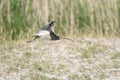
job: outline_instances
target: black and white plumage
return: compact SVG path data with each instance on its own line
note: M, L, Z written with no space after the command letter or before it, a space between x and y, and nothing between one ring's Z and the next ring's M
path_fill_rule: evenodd
M61 38L58 36L51 30L50 33L51 40L59 40Z
M40 37L45 37L43 36L49 35L52 41L53 40L59 40L59 36L58 36L53 32L51 28L52 28L55 22L56 21L52 21L50 22L41 28L40 29L38 33L32 36L35 37L33 40L27 42L30 42Z

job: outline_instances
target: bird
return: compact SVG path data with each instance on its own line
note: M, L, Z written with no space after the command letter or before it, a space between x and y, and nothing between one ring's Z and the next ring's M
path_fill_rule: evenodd
M75 42L75 41L69 38L67 38L61 37L56 34L54 34L56 33L52 31L52 27L55 25L53 24L57 21L52 21L42 27L40 29L38 33L33 35L34 39L28 41L26 42L31 42L40 37L42 38L43 37L47 35L49 35L50 39L54 41L62 39L66 39L71 41L74 42Z
M45 25L41 28L40 29L38 33L33 35L34 39L26 42L31 42L40 37L45 37L43 36L49 35L51 40L59 40L60 39L59 36L58 36L53 32L51 28L55 25L53 24L57 21L53 21L49 22L49 23Z

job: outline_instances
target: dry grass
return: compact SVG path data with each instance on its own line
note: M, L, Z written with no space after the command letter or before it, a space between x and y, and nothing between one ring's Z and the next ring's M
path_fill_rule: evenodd
M21 41L5 43L0 45L0 80L116 80L120 79L120 39L98 39L85 38L85 39L81 40L83 39L76 40L76 42L74 43L70 41L64 40L55 41L43 40L38 40L34 42L28 44L25 42Z

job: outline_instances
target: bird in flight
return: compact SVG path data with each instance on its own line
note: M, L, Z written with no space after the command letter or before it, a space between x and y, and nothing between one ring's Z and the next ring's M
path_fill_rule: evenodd
M59 36L56 35L52 30L53 29L51 29L56 21L52 21L50 22L42 27L43 28L40 28L39 32L37 34L33 35L34 39L26 42L31 42L40 37L45 37L43 36L49 35L51 40L59 40L60 39Z

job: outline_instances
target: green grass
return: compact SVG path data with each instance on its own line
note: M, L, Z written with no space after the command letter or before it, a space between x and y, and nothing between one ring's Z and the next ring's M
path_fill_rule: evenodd
M73 0L75 1L69 0L62 0L58 1L54 0L46 0L48 1L40 0L41 1L35 0L26 0L28 1L20 0L1 0L0 3L0 40L4 41L9 40L16 40L28 38L33 34L37 32L39 28L48 22L54 20L58 21L57 22L55 26L55 32L60 35L63 36L80 36L78 35L85 36L99 36L116 37L120 37L120 26L119 28L120 22L119 24L120 16L120 1L118 0L111 0L107 1L105 0L101 1L91 0Z
M115 59L120 58L120 52L116 51L115 50L112 56L111 54L111 59Z

